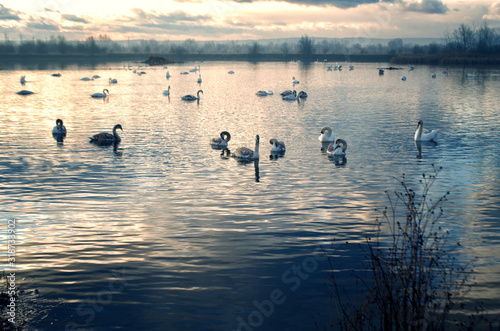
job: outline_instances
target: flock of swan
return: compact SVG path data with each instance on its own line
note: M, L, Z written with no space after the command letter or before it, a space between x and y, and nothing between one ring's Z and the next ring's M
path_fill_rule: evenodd
M321 129L318 139L323 144L329 143L326 149L327 154L334 157L345 157L347 148L347 142L343 139L335 139L335 135L330 127L326 126ZM108 145L120 143L121 139L117 132L117 129L124 130L120 124L116 124L113 128L112 133L102 132L89 137L91 143L99 145ZM230 155L240 160L259 160L259 154L260 136L256 135L254 149L246 147L239 147ZM423 128L423 121L419 119L414 137L415 142L432 141L437 137L438 131L434 130L429 131ZM228 152L228 144L231 138L231 134L227 131L222 131L219 137L211 138L210 143L213 148L227 150ZM307 98L307 93L303 91L298 92L295 90L287 90L281 93L283 100L297 100ZM56 119L56 125L52 131L55 138L59 141L66 137L67 131L61 119ZM283 155L286 150L285 143L274 138L269 141L272 146L270 150L271 154L276 154ZM182 100L191 101L200 100L200 93L204 93L201 89L197 91L196 96L190 94L181 97ZM109 89L103 89L102 93L98 92L91 95L92 98L106 98L109 93ZM272 95L273 91L264 91L262 90L255 93L260 96ZM22 95L27 95L35 93L27 90L23 90L16 93ZM170 85L163 93L165 95L170 97ZM110 78L108 83L116 84L118 80ZM23 75L20 81L23 86L26 82L26 79ZM293 77L292 82L294 86L300 82ZM89 78L85 77L80 80L92 80ZM198 83L201 83L201 75L199 75ZM92 81L100 76L94 75ZM167 79L171 76L167 70ZM199 70L198 67L192 70Z

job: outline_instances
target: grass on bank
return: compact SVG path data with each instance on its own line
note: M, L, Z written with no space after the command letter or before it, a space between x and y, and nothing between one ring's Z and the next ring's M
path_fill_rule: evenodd
M389 204L377 219L373 236L366 237L364 244L359 244L366 259L361 268L363 275L352 273L356 281L356 289L354 294L349 295L336 276L334 259L330 257L330 285L332 300L332 314L337 316L336 321L331 321L329 328L335 330L432 330L458 329L470 330L479 325L484 326L489 324L483 310L479 307L465 320L453 320L450 312L455 309L456 303L471 286L471 265L464 265L453 256L453 247L461 244L448 242L449 233L440 226L440 220L443 216L443 205L446 200L449 192L434 201L429 193L441 168L437 169L433 166L434 174L429 176L423 174L420 180L420 194L410 187L404 175L399 181L402 191L386 192Z

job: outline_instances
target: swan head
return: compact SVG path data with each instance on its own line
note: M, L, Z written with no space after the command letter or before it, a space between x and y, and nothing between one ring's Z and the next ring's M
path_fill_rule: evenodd
M273 144L277 143L277 139L273 138L271 139L269 140L271 141L269 141L271 145L275 145Z
M201 92L203 95L203 91L201 89L199 90L198 90L197 94L199 95Z
M229 132L225 131L224 131L220 133L220 137L225 141L228 142L231 138L231 136Z
M119 129L123 131L122 126L119 124L118 124L114 126L113 130L115 133L117 129Z
M332 131L333 130L329 127L323 127L321 130L321 134L325 134L323 133L327 132L331 133Z
M63 125L63 121L61 119L57 119L56 121L56 125L58 126L62 126Z
M421 126L423 126L423 121L421 120L419 120L417 124L417 128Z
M105 94L109 94L109 90L107 89L103 89L103 93Z

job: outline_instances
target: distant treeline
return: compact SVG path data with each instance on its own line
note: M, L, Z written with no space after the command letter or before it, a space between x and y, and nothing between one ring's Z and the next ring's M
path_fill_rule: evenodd
M243 54L245 59L264 59L270 57L275 58L281 56L285 59L295 56L299 59L309 61L322 60L333 54L343 54L346 61L357 55L383 55L399 58L411 58L414 62L422 58L434 59L439 58L438 54L446 53L459 54L475 54L472 56L482 56L497 57L500 53L500 35L496 30L489 27L486 22L482 26L478 27L462 24L455 30L444 35L442 43L433 42L427 45L409 44L398 38L390 40L387 44L370 44L360 39L360 42L350 42L343 39L320 39L303 36L296 42L282 41L197 41L190 39L183 41L159 41L153 40L113 41L107 35L91 36L82 41L68 41L63 35L52 36L47 40L33 40L10 41L6 35L4 41L0 43L0 54L77 54L81 55L144 54L160 54L169 58L191 58L197 55L207 57L211 55L217 55L224 57L232 55L240 59Z

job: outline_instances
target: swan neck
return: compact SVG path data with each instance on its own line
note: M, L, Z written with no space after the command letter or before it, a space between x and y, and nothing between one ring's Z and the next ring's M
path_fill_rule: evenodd
M259 158L259 140L256 140L255 147L254 158L257 159Z

